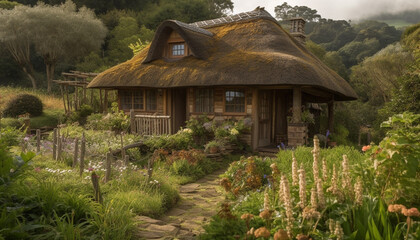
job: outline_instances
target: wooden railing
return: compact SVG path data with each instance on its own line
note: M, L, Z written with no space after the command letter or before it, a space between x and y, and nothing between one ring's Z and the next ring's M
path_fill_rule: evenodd
M134 132L141 135L167 135L172 133L171 117L169 116L165 116L143 115L134 115L134 119L132 116L132 125L131 123L132 132Z

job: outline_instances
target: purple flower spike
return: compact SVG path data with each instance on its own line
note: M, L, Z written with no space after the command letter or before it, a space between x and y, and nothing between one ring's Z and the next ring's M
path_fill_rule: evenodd
M330 131L328 129L326 133L326 137L327 139L330 134Z
M283 142L281 142L281 146L283 150L286 150L286 148Z

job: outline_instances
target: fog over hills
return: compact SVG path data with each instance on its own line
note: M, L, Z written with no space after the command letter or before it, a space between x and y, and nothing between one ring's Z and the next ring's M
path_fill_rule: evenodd
M299 6L307 6L318 11L319 14L324 18L328 18L338 20L353 20L370 19L377 16L397 14L408 11L417 15L417 20L420 15L420 0L372 0L368 1L362 0L350 0L352 1L344 0L290 0L286 2L292 6L298 5ZM275 6L280 5L285 1L261 0L232 0L234 3L234 9L233 13L237 13L252 10L258 6L264 7L268 11L274 16L274 10ZM406 21L411 23L411 21Z

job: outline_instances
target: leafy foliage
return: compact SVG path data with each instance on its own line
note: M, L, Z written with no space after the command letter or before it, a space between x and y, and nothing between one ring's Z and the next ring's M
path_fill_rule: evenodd
M420 115L407 112L395 115L388 120L382 123L381 127L386 128L388 131L386 136L378 145L374 145L370 148L369 153L376 169L375 182L379 191L381 196L385 198L388 202L404 201L410 204L415 203L420 197L415 189L420 188L420 162L419 158L420 154Z

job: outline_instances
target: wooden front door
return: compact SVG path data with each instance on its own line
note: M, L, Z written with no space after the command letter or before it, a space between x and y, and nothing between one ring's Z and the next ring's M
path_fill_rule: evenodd
M258 120L259 128L258 126L259 136L258 146L260 147L270 145L271 143L272 135L271 137L272 123L272 91L270 90L259 91L258 112Z
M181 127L185 127L186 115L186 107L187 109L186 102L186 89L184 88L179 88L177 89L173 89L172 96L172 106L173 126L173 133L176 133Z

